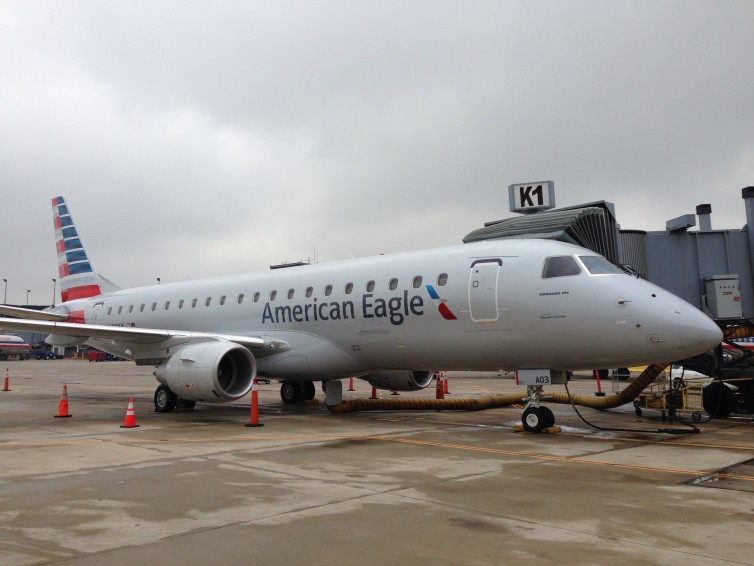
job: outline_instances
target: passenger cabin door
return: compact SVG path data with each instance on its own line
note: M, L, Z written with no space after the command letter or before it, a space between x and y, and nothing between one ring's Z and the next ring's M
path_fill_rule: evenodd
M498 306L498 281L502 260L497 258L475 260L470 267L469 294L469 306L471 319L475 322L482 323L488 323L497 321L499 317Z

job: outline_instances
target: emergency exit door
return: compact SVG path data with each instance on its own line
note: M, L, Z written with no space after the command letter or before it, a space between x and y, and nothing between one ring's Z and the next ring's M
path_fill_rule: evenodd
M469 286L469 306L471 319L476 322L483 323L496 322L499 316L498 307L498 281L502 260L498 258L476 260L471 264Z

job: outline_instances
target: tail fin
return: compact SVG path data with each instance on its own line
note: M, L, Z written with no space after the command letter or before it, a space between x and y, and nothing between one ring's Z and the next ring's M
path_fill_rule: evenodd
M61 297L64 302L75 299L86 298L100 295L102 291L99 277L92 267L88 254L79 236L63 197L59 196L52 199L52 205L59 270Z

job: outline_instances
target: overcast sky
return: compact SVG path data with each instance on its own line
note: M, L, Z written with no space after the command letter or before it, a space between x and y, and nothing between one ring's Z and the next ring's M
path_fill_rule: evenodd
M713 228L739 228L746 222L740 188L754 185L754 2L750 0L670 1L277 1L0 1L0 278L8 278L8 302L40 304L52 300L52 278L57 276L50 198L64 195L97 270L123 287L264 269L271 264L316 256L322 261L453 244L486 221L509 217L507 185L520 182L554 180L558 207L598 200L613 201L622 228L663 230L667 219L694 212L696 204L711 203Z

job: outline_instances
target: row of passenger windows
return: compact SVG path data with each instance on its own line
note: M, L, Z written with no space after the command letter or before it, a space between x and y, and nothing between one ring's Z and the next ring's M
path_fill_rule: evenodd
M191 308L196 308L199 303L199 298L194 298L189 302L181 298L177 303L177 308L182 309L189 304ZM136 309L140 314L147 309L147 303L141 303L137 310L135 305L128 305L126 312L130 315ZM437 276L436 282L438 286L446 286L448 279L447 273L442 273ZM412 287L416 289L421 288L423 281L422 276L417 275L412 280ZM398 278L391 278L386 287L390 290L397 290L399 283ZM119 315L123 313L124 306L108 307L107 315L111 315L115 311ZM367 293L373 292L376 286L375 281L371 280L364 285ZM343 288L346 295L352 294L354 287L353 282L347 282ZM330 296L333 291L333 285L329 284L324 287L324 296ZM243 292L236 296L236 304L242 304L247 296ZM304 292L305 298L312 298L314 287L310 286ZM272 290L268 296L270 301L275 301L278 295L277 290ZM286 296L290 301L295 295L295 289L291 288L287 291ZM261 292L255 292L252 297L253 302L257 303L261 298ZM227 303L227 295L222 295L218 300L219 306ZM168 300L163 303L162 310L169 310L172 302ZM204 306L209 307L212 303L212 297L207 297L203 302ZM156 311L159 303L153 302L149 307L149 311Z

